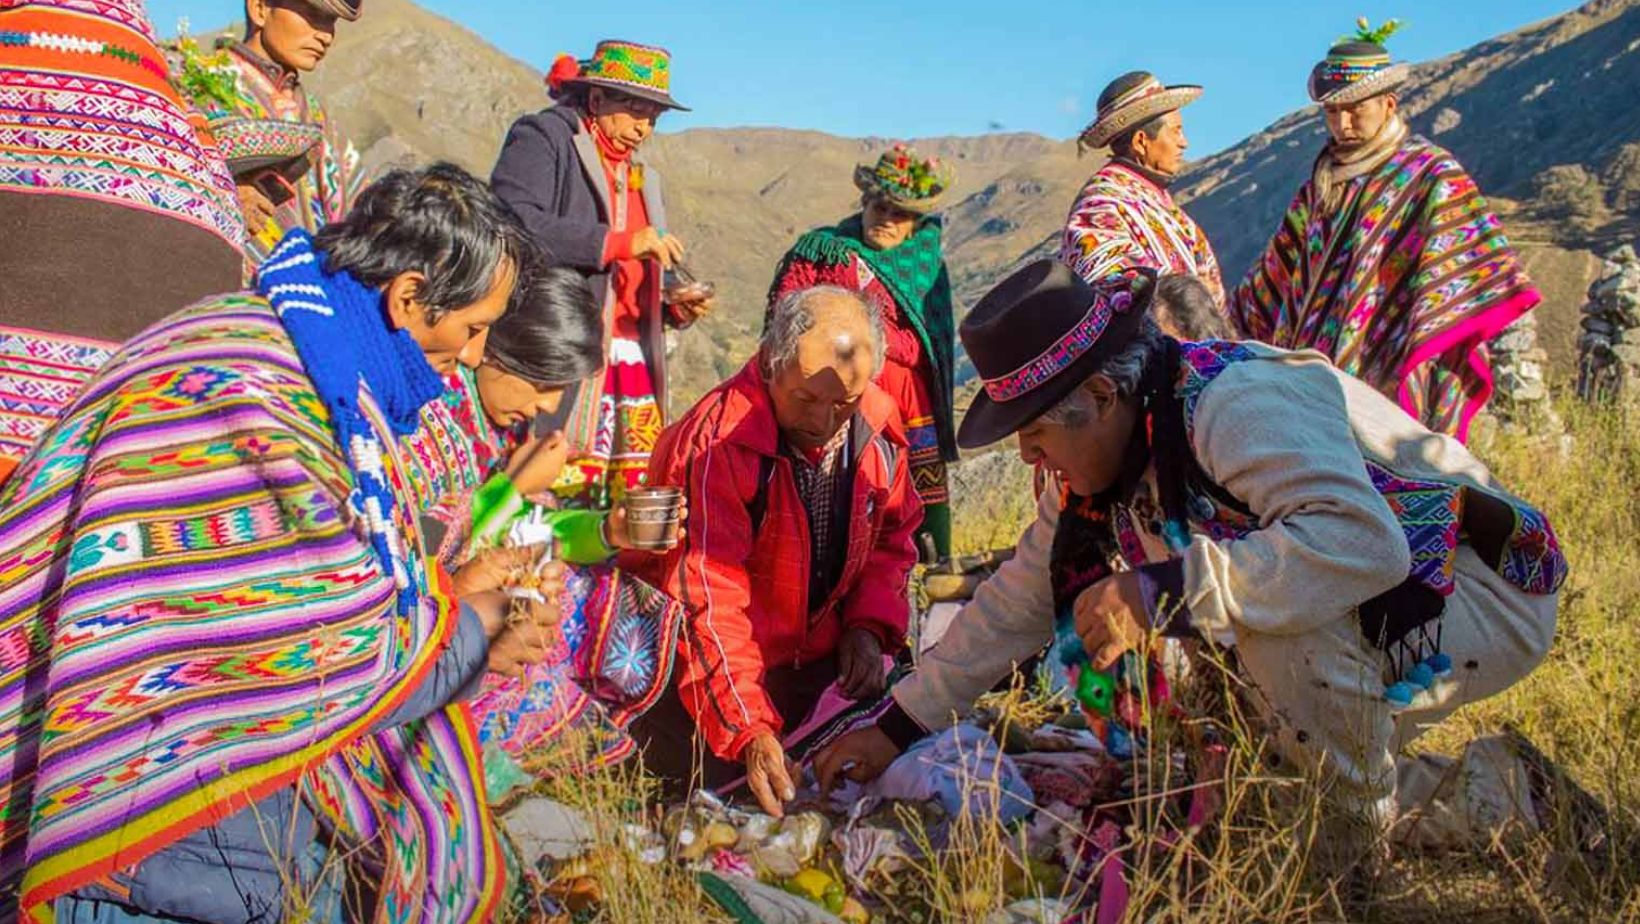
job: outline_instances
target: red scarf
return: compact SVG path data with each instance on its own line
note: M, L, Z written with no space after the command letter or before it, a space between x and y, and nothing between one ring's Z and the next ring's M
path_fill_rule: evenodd
M642 165L631 162L633 149L619 150L592 118L585 118L584 123L598 150L608 186L612 210L622 206L616 199L624 194L627 219L625 228L620 233L628 235L648 225L648 217L642 199L641 189ZM644 261L621 255L610 262L615 307L612 331L618 336L631 338L638 336L638 321L642 314L640 290L645 277ZM616 179L623 165L628 176L625 193L617 188Z
M599 152L601 159L608 168L618 164L628 162L633 154L633 149L629 148L622 150L618 149L614 142L603 132L594 119L585 118L584 123L591 135Z

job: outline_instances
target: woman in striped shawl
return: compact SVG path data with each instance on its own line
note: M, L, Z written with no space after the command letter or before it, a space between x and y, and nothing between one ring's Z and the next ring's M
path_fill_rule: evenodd
M294 230L261 268L257 291L215 297L163 320L117 351L0 490L0 849L0 917L47 921L259 921L289 919L488 920L503 886L499 842L480 791L475 729L457 701L489 669L515 672L543 657L557 614L535 606L509 625L499 584L508 563L486 560L449 577L425 562L409 468L398 446L456 366L477 364L488 326L502 314L530 252L521 226L480 182L453 166L390 174L366 192L346 218L316 236Z

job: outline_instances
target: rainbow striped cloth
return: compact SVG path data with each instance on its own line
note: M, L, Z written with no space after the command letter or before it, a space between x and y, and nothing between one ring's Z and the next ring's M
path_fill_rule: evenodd
M85 383L114 353L120 344L73 337L19 327L0 326L0 481L4 480L52 423L61 417L80 392Z

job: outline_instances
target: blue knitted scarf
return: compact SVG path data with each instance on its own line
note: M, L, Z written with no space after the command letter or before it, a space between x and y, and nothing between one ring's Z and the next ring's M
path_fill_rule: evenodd
M316 392L329 411L338 444L355 478L349 504L368 528L372 546L398 585L397 612L403 616L414 610L425 582L424 568L411 537L403 536L395 523L396 500L384 468L387 441L416 431L422 406L440 395L446 386L408 332L390 328L385 314L382 293L366 286L346 272L327 273L307 231L291 230L259 269L256 290L272 305L293 343ZM362 411L359 398L361 387L367 387L386 418L391 433L379 433Z

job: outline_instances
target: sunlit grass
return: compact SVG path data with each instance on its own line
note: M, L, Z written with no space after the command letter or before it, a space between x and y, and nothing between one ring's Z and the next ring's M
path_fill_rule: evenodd
M1562 409L1575 442L1572 453L1503 436L1483 452L1501 482L1547 510L1572 563L1553 652L1535 674L1507 693L1464 709L1419 742L1420 747L1455 754L1467 740L1514 725L1612 811L1603 859L1592 863L1578 847L1569 822L1438 856L1396 856L1367 906L1352 898L1324 868L1323 786L1275 772L1262 761L1262 741L1234 708L1217 707L1228 755L1224 807L1217 820L1199 832L1184 831L1171 798L1193 782L1172 777L1168 760L1140 769L1150 797L1136 801L1128 854L1132 921L1516 921L1640 921L1640 594L1640 425L1616 412ZM597 878L604 903L576 920L663 922L727 920L707 902L692 877L669 863L642 864L624 847L627 824L655 824L643 807L652 785L630 764L596 771L553 774L541 792L583 810L598 832L599 850L572 871ZM977 921L1016 898L1032 895L1079 897L1091 883L1033 881L1023 835L983 816L953 825L946 849L881 884L892 906L877 909L876 921ZM1009 542L1030 512L1029 503L1006 508L1010 522L982 522L960 494L956 498L959 543L965 551ZM1028 725L1039 722L1055 708L1034 691L1017 690L988 702L991 711ZM1237 699L1234 676L1208 669L1203 685L1219 704ZM1185 741L1186 727L1165 717L1151 731L1157 743ZM911 838L927 837L914 813L903 818ZM1015 472L1011 489L1028 491L1028 479Z

